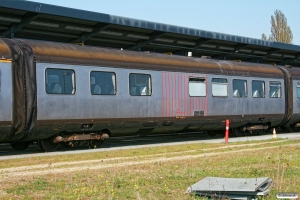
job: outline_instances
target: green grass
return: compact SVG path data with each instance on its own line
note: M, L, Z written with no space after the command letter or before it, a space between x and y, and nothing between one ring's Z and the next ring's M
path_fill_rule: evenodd
M96 152L91 154L69 155L53 157L45 157L11 160L1 164L0 176L1 180L0 199L64 199L202 199L185 193L187 187L207 176L244 178L271 177L274 182L271 194L264 199L273 200L277 192L300 192L300 140L270 140L241 143L219 144L194 144L164 147L134 149L105 152ZM42 174L32 174L3 179L9 167L21 165L29 166L24 172L42 172ZM67 163L46 169L29 169L35 165L45 163L74 162L83 160L88 162L80 164ZM78 170L63 170L78 166Z

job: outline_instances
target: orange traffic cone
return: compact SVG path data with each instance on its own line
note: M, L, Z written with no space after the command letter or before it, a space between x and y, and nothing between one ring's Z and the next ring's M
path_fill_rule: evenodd
M277 129L273 128L273 139L276 139L277 138L276 134L276 130Z

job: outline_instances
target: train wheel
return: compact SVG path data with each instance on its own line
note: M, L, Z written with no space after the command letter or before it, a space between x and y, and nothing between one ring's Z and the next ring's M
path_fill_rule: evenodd
M104 140L91 140L89 144L89 147L93 149L99 148L99 147L103 144Z
M265 130L261 129L257 130L256 131L257 135L261 135L265 134Z
M10 143L11 147L15 150L19 151L27 149L30 144L30 142L29 142L25 141L27 142L22 142Z
M288 125L290 126L286 127L286 131L289 133L291 133L295 131L295 125Z
M237 136L235 137L240 137L244 136L244 132L242 131L238 128L234 128L233 131L233 135Z
M40 148L46 152L52 152L56 150L58 148L59 144L60 143L53 143L53 141L55 137L56 136L44 139L38 141L38 146L39 144Z
M215 137L217 135L217 131L207 131L207 133L209 136L210 137Z
M286 126L279 127L281 128L283 132L290 133L294 132L295 128L295 126L293 125L290 125Z
M42 146L40 144L40 139L39 141L38 139L37 144L40 148L41 150L42 148Z
M280 127L280 128L283 132L287 132L287 128L283 126Z

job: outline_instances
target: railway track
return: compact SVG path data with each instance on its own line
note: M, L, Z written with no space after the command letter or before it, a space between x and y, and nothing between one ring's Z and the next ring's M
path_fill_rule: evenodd
M110 138L105 141L101 148L95 149L90 149L86 146L77 147L71 148L60 146L56 152L52 152L48 153L42 152L38 145L35 142L30 145L29 148L23 151L14 151L8 143L0 144L0 160L14 159L19 158L41 156L47 156L67 154L72 154L85 153L99 151L108 151L120 149L126 149L146 147L161 146L175 145L191 143L220 143L224 142L224 138L220 135L215 137L210 137L205 133L182 133L180 134L152 135L137 137L122 137ZM229 142L245 141L250 140L266 140L272 138L272 133L267 134L258 136L250 135L242 137L235 137L229 138ZM298 133L278 133L276 138L300 138L300 132Z

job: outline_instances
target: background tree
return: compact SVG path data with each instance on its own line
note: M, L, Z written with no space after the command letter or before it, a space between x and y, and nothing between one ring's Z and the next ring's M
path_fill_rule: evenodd
M279 10L275 10L274 15L271 16L271 35L269 35L268 39L267 36L264 34L262 34L262 39L265 40L281 42L291 44L292 42L293 36L292 32L290 28L287 24L287 20L284 14Z

